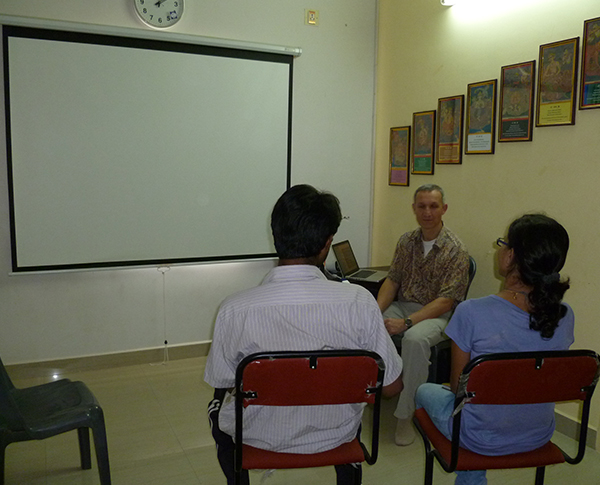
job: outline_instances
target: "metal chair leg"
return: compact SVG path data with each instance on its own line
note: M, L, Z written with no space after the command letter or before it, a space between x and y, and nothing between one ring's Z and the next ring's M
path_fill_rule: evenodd
M434 457L432 453L426 453L425 468L425 476L424 485L432 485L433 481L433 473L434 461Z
M538 467L536 470L535 485L543 485L544 481L545 469L545 467Z

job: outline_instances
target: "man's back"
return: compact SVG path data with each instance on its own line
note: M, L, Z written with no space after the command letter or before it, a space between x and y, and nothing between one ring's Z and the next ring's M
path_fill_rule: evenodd
M384 327L378 306L369 293L359 286L327 281L317 267L308 265L293 265L274 267L260 286L239 293L225 300L217 318L211 353L207 362L205 380L214 387L231 388L234 384L235 369L243 357L257 351L290 350L310 350L336 348L351 348L373 350L382 356L386 364L385 385L395 380L401 372L401 363ZM277 451L296 452L318 452L333 448L355 437L362 414L362 406L345 405L314 408L260 408L247 410L245 417L244 441L254 446ZM220 428L229 434L234 434L233 401L224 403L220 416Z

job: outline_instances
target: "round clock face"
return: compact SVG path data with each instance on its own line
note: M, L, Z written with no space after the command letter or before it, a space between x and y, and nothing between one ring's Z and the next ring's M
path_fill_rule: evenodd
M183 0L134 0L135 10L143 22L155 28L164 28L172 26L179 21L183 13Z

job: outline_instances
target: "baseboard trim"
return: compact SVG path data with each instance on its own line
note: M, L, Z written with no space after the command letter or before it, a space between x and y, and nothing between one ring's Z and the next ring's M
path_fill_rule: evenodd
M163 362L165 358L165 347L161 347L114 353L78 357L35 362L15 364L5 366L10 375L15 379L39 376L49 369L59 370L63 373L105 369L130 365L148 364L158 362ZM167 346L169 360L176 360L207 356L210 349L211 341L197 343Z
M579 436L580 428L581 424L577 421L555 410L556 430L568 437L572 439L577 440ZM586 445L596 450L597 431L588 425L588 430L587 434Z

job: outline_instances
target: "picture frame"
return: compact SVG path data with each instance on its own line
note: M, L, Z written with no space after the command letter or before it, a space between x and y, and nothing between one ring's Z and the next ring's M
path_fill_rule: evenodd
M532 141L533 129L534 89L535 81L536 60L524 62L501 67L498 138L498 142Z
M436 157L436 163L441 164L462 164L462 152L464 109L464 95L458 95L438 99L438 103Z
M581 80L579 110L587 109L600 108L600 17L584 21L583 44L583 50L581 72Z
M413 119L412 130L413 134L411 174L419 174L432 175L434 171L434 152L436 121L436 110L413 113Z
M405 186L409 186L409 167L411 139L411 126L403 126L401 127L395 127L390 129L390 145L389 168L389 185Z
M466 108L467 115L465 131L466 138L465 143L465 154L493 154L495 149L495 132L496 110L497 84L497 79L468 84Z
M539 66L536 111L536 127L575 125L575 104L577 97L577 81L576 76L579 48L579 37L541 45L539 51Z

